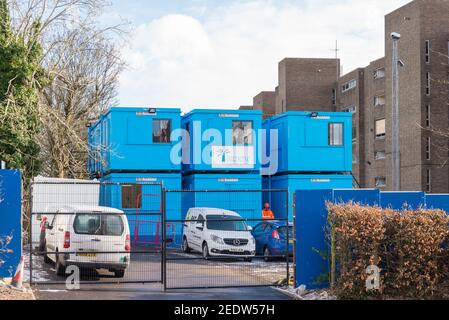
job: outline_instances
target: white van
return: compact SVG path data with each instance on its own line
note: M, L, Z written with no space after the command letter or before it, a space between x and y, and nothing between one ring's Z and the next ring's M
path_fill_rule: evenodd
M207 208L191 208L187 214L183 230L183 243L182 248L185 253L189 253L195 251L202 253L204 259L209 259L209 257L229 257L242 258L246 261L250 262L255 255L256 246L254 237L251 235L252 228L247 225L240 215L235 212L221 209Z
M49 219L45 226L45 242L44 247L48 253L44 256L47 263L55 262L56 266L56 274L63 276L67 266L72 265L89 269L106 269L114 273L116 278L123 278L126 270L130 263L130 253L131 249L130 238L130 232L127 218L123 211L105 207L87 206L69 206L58 209L57 214Z

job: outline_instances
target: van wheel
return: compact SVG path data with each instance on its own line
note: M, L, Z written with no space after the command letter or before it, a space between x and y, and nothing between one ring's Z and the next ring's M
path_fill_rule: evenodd
M115 270L114 273L114 277L117 278L124 278L125 272L125 270Z
M53 261L49 258L47 254L44 254L44 263L49 264L53 263L51 262Z
M264 250L264 261L267 262L271 261L271 253L268 247L265 247Z
M56 251L56 266L55 264L56 274L59 276L64 276L65 274L66 269L61 262L61 259L58 253L60 252Z
M210 254L209 256L209 251L207 243L204 243L202 253L204 260L209 260Z
M191 250L188 245L188 242L186 237L184 237L182 247L183 252L186 253L190 253L191 251Z

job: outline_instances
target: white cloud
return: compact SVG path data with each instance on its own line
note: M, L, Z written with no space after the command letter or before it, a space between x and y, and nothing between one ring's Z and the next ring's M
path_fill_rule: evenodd
M137 27L128 47L124 49L124 55L130 67L121 77L120 98L121 105L180 106L185 111L195 108L234 108L252 103L252 96L263 90L273 90L277 83L277 63L285 57L316 57L331 58L334 54L331 50L338 38L343 67L346 72L384 56L384 15L410 1L408 0L342 0L338 1L324 0L305 0L302 5L282 4L277 1L261 0L248 2L239 2L210 10L199 20L187 15L168 15Z

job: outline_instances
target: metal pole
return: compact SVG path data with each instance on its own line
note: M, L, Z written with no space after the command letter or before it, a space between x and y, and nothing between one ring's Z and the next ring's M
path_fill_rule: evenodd
M166 242L167 244L166 235L166 191L167 190L163 189L163 205L162 226L162 277L163 287L164 293L167 289L167 280L166 282L167 276L166 255Z
M293 232L294 240L293 238L294 243L293 250L293 273L294 283L294 287L295 289L297 285L296 280L297 276L296 265L297 264L296 260L297 240L296 221L296 193L297 192L293 193Z
M400 159L399 122L400 120L399 107L399 50L398 45L401 35L397 33L392 33L391 36L393 41L392 46L393 53L392 56L392 125L392 171L393 187L393 191L401 191L401 174Z
M29 193L29 200L30 209L29 207L30 217L30 222L29 229L30 227L29 238L29 265L30 263L29 270L30 268L29 274L30 280L29 278L30 286L33 284L33 263L32 259L33 253L33 231L32 233L33 225L33 182L30 182ZM46 252L46 247L45 250Z
M290 272L289 267L290 269L289 254L289 240L290 242L289 235L289 191L286 191L287 203L287 217L286 215L287 221L287 238L286 236L287 243L286 247L287 255L286 253L287 258L286 263L287 261L287 288L290 284Z

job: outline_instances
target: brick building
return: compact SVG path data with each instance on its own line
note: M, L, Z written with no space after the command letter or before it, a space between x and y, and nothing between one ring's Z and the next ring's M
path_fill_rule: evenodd
M391 172L392 164L391 150L392 104L392 45L391 32L397 32L401 34L399 42L400 60L405 64L400 69L400 134L401 156L401 190L420 190L433 193L445 193L449 192L449 47L449 0L415 0L385 16L385 57L372 62L368 66L354 70L342 76L338 76L340 72L340 61L335 59L285 59L279 63L279 86L274 93L276 113L294 110L321 111L345 111L353 113L354 175L361 187L392 190ZM273 108L273 103L260 98L260 94L255 98L258 108L267 112ZM446 138L434 132L446 132Z

